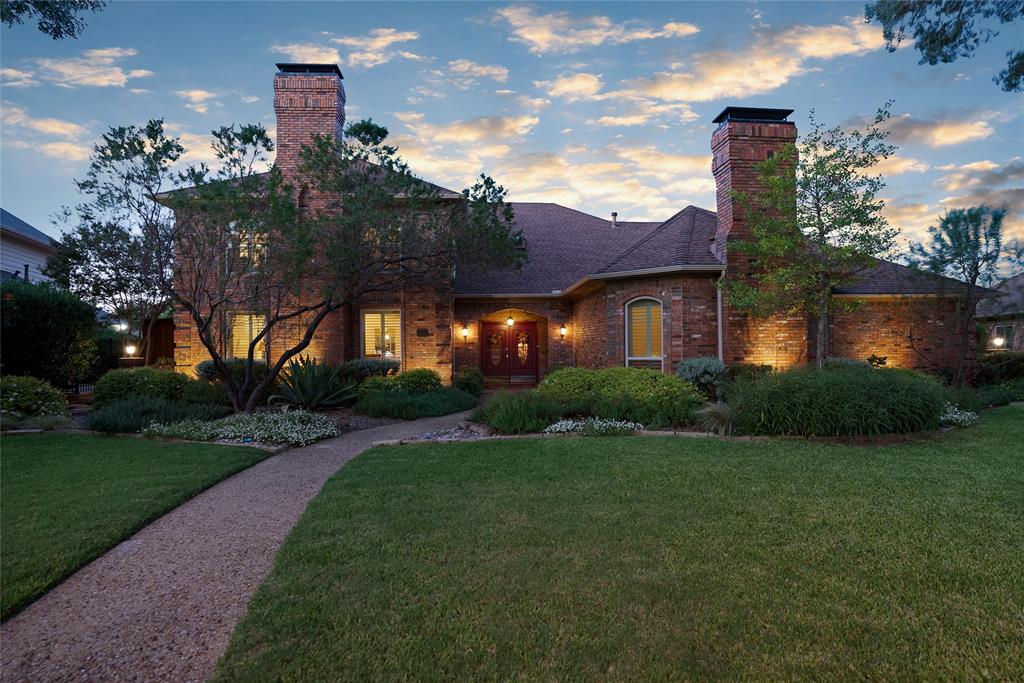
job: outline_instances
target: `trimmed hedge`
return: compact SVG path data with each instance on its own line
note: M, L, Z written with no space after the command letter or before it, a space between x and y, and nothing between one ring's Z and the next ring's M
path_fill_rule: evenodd
M550 373L537 388L539 392L556 400L569 411L601 418L638 422L648 427L681 426L692 423L695 412L704 402L694 386L679 377L648 369L617 367L601 369L566 368Z
M0 410L5 415L12 417L27 417L61 415L66 415L68 411L66 397L62 392L44 380L26 376L7 376L0 379Z
M735 412L734 423L737 432L756 435L836 436L843 437L936 430L946 399L945 391L938 381L911 372L848 366L824 370L798 369L766 376L756 380L736 382L729 400Z
M182 399L186 386L190 380L185 375L169 370L160 370L148 367L113 369L102 376L95 384L93 404L99 406L115 401L138 397L148 397L162 399L168 401L178 401Z
M88 427L92 430L109 433L120 433L141 432L154 423L170 423L185 420L193 420L208 421L223 417L230 411L223 407L203 405L190 405L161 398L143 396L124 400L115 400L91 412L88 418Z

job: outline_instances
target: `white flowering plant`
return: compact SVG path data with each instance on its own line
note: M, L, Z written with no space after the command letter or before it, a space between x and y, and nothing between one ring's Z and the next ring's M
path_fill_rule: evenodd
M550 434L578 433L588 436L605 436L628 435L644 429L643 425L635 422L597 418L587 418L585 419L563 419L546 427L542 432Z
M962 428L974 425L978 419L977 413L963 409L951 403L946 402L942 413L940 417L940 424L948 426L953 426Z
M5 376L0 381L0 411L5 416L12 418L57 415L64 415L68 413L67 402L63 392L43 380L27 376Z
M233 415L216 421L187 420L168 424L152 424L145 432L146 436L208 441L229 441L243 443L285 444L300 446L339 435L335 422L325 416L300 410L285 412L269 412Z

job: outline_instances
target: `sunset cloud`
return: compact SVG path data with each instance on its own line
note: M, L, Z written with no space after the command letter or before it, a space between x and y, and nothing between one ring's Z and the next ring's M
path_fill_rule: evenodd
M406 51L389 49L392 45L413 41L419 38L419 33L412 31L403 31L393 28L374 28L367 35L331 38L329 42L354 49L348 55L348 64L370 68L386 63L397 57L414 60L419 60L423 59L420 55Z
M39 84L31 72L21 70L13 68L4 67L0 69L0 83L6 87L25 87Z
M77 57L60 59L52 58L40 58L33 60L39 69L33 73L35 78L64 87L92 86L97 87L124 87L129 80L153 76L155 72L145 69L131 69L127 71L117 62L138 55L136 49L114 47L108 48L86 50ZM20 71L21 80L25 85L28 72Z
M201 89L176 90L175 95L188 101L187 107L199 113L207 113L208 109L208 102L219 96L216 93Z
M448 62L448 70L455 74L479 78L489 78L499 82L503 82L507 81L509 72L507 68L497 65L487 65L481 64L465 59L459 59Z
M273 45L270 49L271 52L287 56L289 60L299 63L310 63L337 64L341 62L338 50L332 47L320 44L304 42Z
M893 117L885 126L890 133L891 140L899 144L921 144L934 148L955 145L970 141L988 138L995 131L986 120L968 120L960 117L967 116L966 112L941 119L929 119L917 118L908 113Z
M1024 182L1024 158L1015 156L1002 165L986 160L971 162L959 165L944 165L940 169L949 172L939 180L939 185L948 191L954 192L974 188L995 188L1011 182Z

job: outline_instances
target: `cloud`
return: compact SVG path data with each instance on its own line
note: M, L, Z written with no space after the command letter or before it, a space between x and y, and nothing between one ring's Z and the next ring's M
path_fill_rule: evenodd
M617 22L605 16L595 15L589 16L575 15L562 11L540 14L529 6L510 6L499 9L496 14L496 21L507 23L511 31L510 41L524 43L533 54L571 53L587 48L610 44L623 44L636 41L663 38L679 38L698 33L699 29L691 23L670 22L659 28L637 21Z
M970 116L969 112L962 112L938 119L918 119L908 113L891 118L884 127L890 132L891 141L901 144L922 144L934 148L948 146L989 137L994 131L987 121L980 118L973 120L966 120L965 116Z
M15 148L36 150L48 156L63 160L80 161L89 158L91 149L88 145L82 144L80 140L88 135L87 129L79 124L56 118L32 118L26 109L5 100L2 107L2 122L5 129L4 144ZM44 138L65 138L55 141Z
M686 103L658 103L648 100L625 101L614 109L615 113L601 116L596 119L588 119L587 124L606 126L631 126L644 125L655 119L662 119L669 118L677 122L686 122L696 120L698 116Z
M82 161L88 159L91 151L89 147L70 142L65 142L53 142L41 144L38 148L47 156L74 161Z
M963 208L984 205L994 208L1006 208L1007 214L1003 224L1004 232L1004 242L1012 240L1024 240L1024 186L1003 188L979 188L966 193L942 198L939 203L944 210Z
M62 59L42 58L34 60L39 69L35 73L36 77L63 87L89 86L102 87L124 87L130 79L142 78L154 75L152 71L144 69L134 69L126 71L116 62L137 55L137 51L129 48L104 48L86 50L78 57Z
M1012 182L1024 182L1024 157L1015 156L1002 165L986 160L959 165L947 165L940 168L948 173L938 180L938 184L948 191L955 192L967 189L978 188L994 188Z
M332 47L314 43L302 42L295 43L275 44L270 48L270 52L286 55L290 60L299 63L339 64L341 60L337 49Z
M604 86L601 75L582 72L562 76L550 81L534 81L535 86L545 91L548 96L565 98L571 101L576 100L592 100L606 97L600 93Z
M537 97L531 97L527 95L518 95L516 98L516 102L525 109L532 111L539 111L551 105L551 101L549 99Z
M3 125L28 129L46 135L70 138L75 138L86 134L85 128L78 124L60 119L52 118L31 118L25 109L8 102L3 103Z
M920 241L924 239L930 226L937 224L941 210L923 202L900 199L893 200L886 199L886 204L882 212L890 224L901 231L901 236L906 240Z
M13 68L4 67L0 69L0 79L2 79L2 85L6 87L24 87L36 85L39 83L31 72L21 70Z
M217 93L201 89L188 89L186 90L179 90L174 92L175 95L188 101L186 107L204 115L208 110L208 102L218 97Z
M411 52L398 50L394 51L389 49L393 45L418 39L419 33L412 31L400 31L394 28L375 28L365 35L332 38L329 42L355 49L348 56L348 64L370 68L386 63L397 57L419 61L425 59L421 56Z
M457 74L479 78L489 78L502 83L507 81L509 73L508 68L497 65L485 65L464 59L459 59L448 62L448 68L450 72Z
M885 176L900 175L898 174L923 172L931 168L928 164L913 158L903 157L894 155L882 160L873 168L873 172Z
M433 142L464 143L481 143L502 144L509 139L523 137L539 122L539 117L530 115L512 116L484 116L438 125L426 123L422 114L417 112L400 112L395 115L402 121L421 139L427 139Z

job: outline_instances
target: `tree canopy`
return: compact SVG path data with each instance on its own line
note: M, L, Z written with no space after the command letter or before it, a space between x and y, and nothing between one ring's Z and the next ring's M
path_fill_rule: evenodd
M95 12L103 8L107 2L103 0L4 0L0 5L0 21L8 27L24 23L26 18L36 18L38 29L55 40L67 38L77 38L86 27L85 20L78 14L88 11Z

